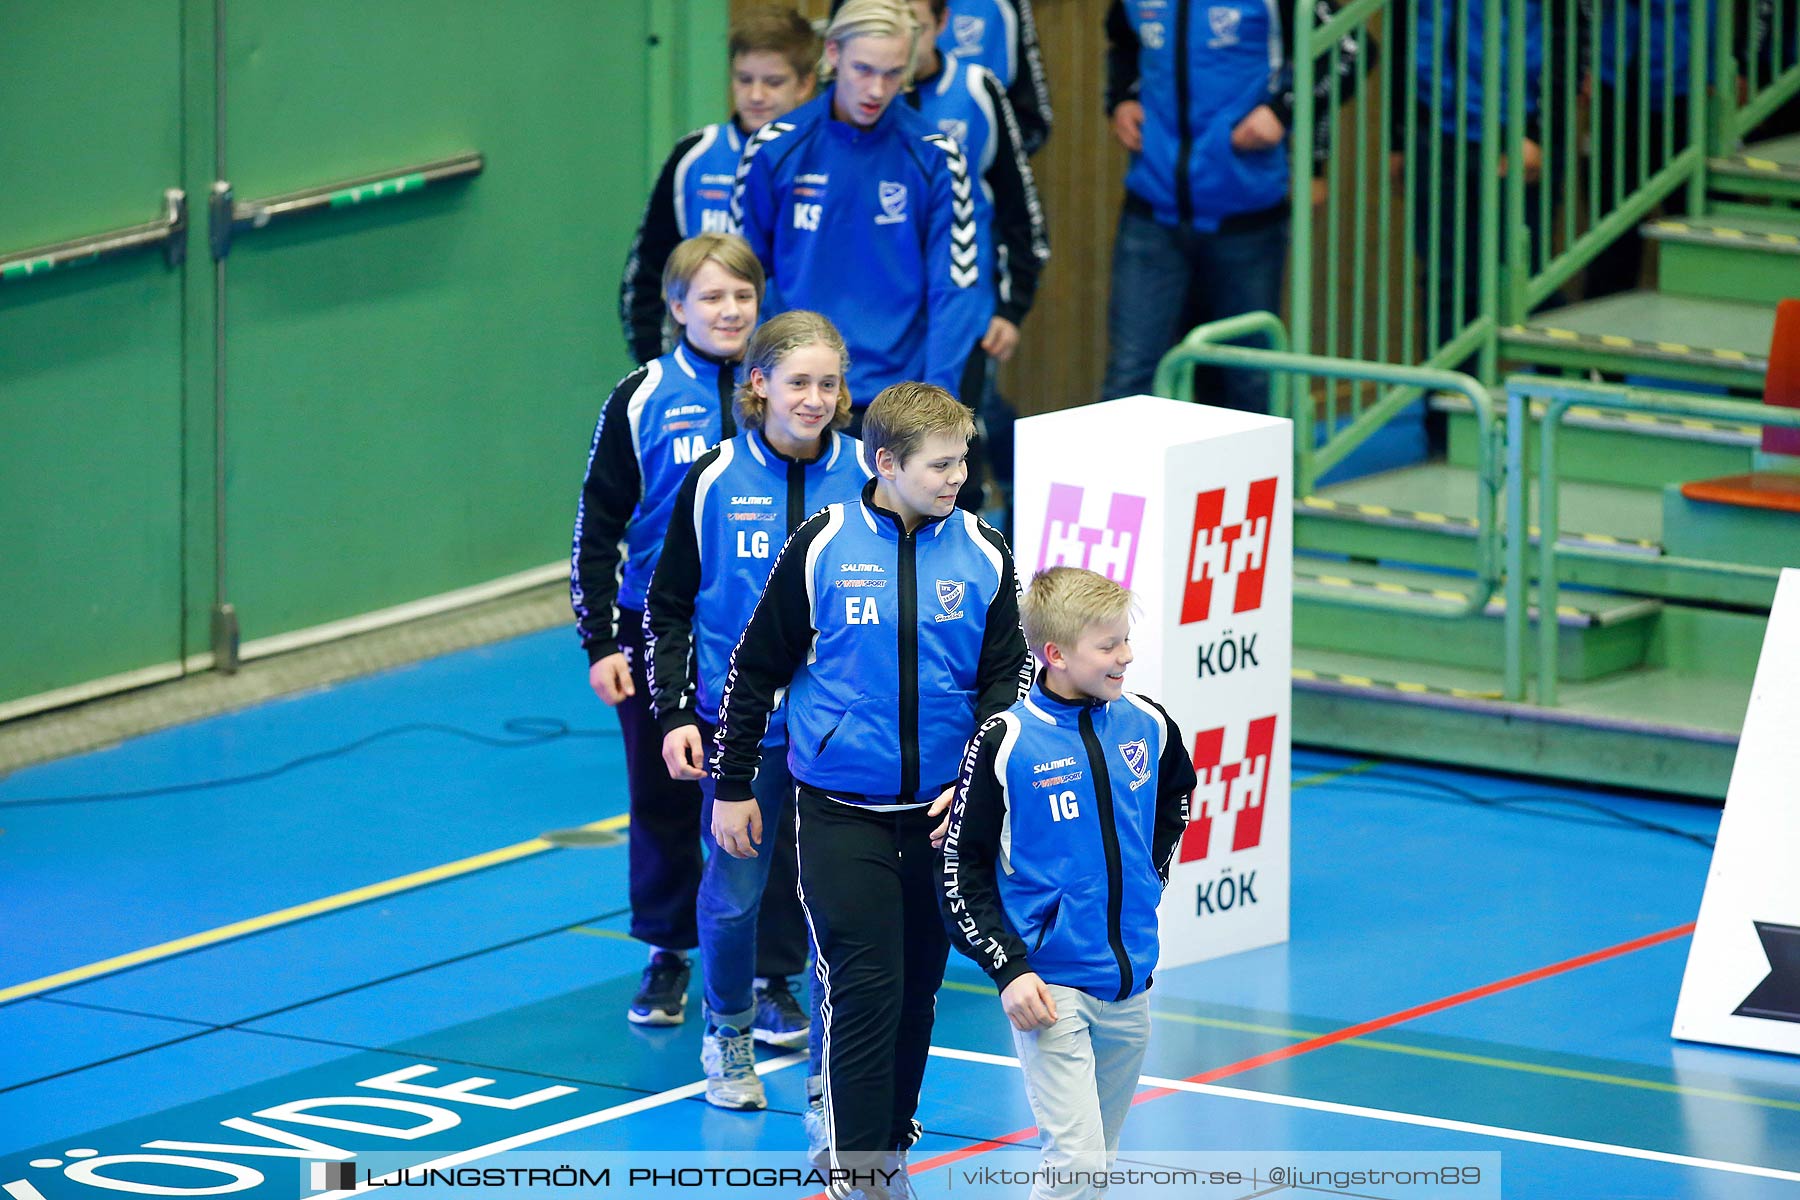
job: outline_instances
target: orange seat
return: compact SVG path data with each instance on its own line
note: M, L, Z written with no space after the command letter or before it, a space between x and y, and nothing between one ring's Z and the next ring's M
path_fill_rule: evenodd
M1761 472L1686 483L1681 486L1682 495L1691 500L1800 514L1800 476L1769 472Z

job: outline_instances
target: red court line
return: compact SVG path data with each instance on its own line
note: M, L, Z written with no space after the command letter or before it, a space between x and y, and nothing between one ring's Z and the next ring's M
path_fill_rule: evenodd
M1692 934L1696 924L1691 922L1581 955L1370 1020L1187 1077L1185 1082L1205 1084L1289 1059L1479 999ZM911 1166L910 1173L915 1175L1029 1139L1038 1132L1034 1126L929 1158ZM1166 1087L1139 1092L1133 1105L1178 1093Z

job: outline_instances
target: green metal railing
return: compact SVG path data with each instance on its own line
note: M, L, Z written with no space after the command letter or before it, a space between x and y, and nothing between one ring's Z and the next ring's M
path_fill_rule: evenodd
M1534 148L1541 172L1534 188L1523 171L1505 171L1506 212L1521 218L1507 221L1505 286L1498 317L1503 325L1517 323L1553 296L1619 237L1639 225L1665 198L1685 189L1690 212L1702 210L1707 147L1705 88L1690 85L1706 78L1712 35L1708 7L1729 8L1732 0L1549 0L1541 6L1542 59L1535 78L1529 78L1524 1L1508 0L1506 162L1523 163Z
M1720 105L1706 87L1691 87L1731 45L1730 21L1717 30L1709 23L1735 0L1489 0L1478 14L1469 0L1354 0L1296 35L1289 199L1293 243L1289 293L1291 348L1295 353L1465 371L1485 381L1497 380L1498 333L1549 301L1605 249L1678 191L1700 212L1706 180L1709 120ZM1349 379L1317 400L1325 463L1338 461L1420 396L1414 388ZM1748 80L1751 98L1732 110L1731 127L1739 132L1800 87L1800 55L1786 50L1796 31L1771 25L1755 38L1771 68ZM1383 67L1344 77L1346 56L1368 63L1379 46ZM1527 24L1537 28L1537 51L1528 53Z
M1525 647L1529 496L1530 480L1524 468L1524 448L1530 436L1530 399L1535 397L1545 401L1539 424L1537 578L1539 619L1536 661L1536 701L1543 706L1557 705L1557 611L1560 559L1570 552L1559 547L1558 427L1573 406L1800 429L1800 410L1769 406L1752 406L1736 401L1594 383L1557 380L1548 376L1519 375L1509 378L1506 385L1507 529L1518 534L1506 537L1504 637L1508 699L1521 699L1527 652ZM1767 578L1772 588L1776 570L1708 560L1671 559L1658 560L1671 567L1702 568L1722 575ZM1579 553L1585 558L1611 556L1613 552L1585 545Z
M1768 5L1753 4L1749 13L1740 12L1738 4L1727 2L1718 4L1714 53L1713 140L1714 154L1726 155L1736 152L1745 137L1759 124L1800 91L1800 14L1788 0L1776 0Z
M1267 371L1271 378L1271 413L1282 417L1290 413L1277 377L1288 376L1303 382L1318 379L1330 384L1340 379L1384 385L1392 394L1452 393L1469 399L1478 426L1475 586L1458 606L1440 606L1397 595L1347 593L1340 589L1310 589L1297 581L1294 595L1332 605L1409 611L1452 620L1483 611L1499 587L1501 568L1499 498L1506 485L1501 440L1504 433L1487 388L1466 374L1435 368L1385 364L1297 353L1287 349L1288 337L1278 317L1262 311L1198 326L1160 361L1153 386L1158 395L1191 400L1192 368L1201 364ZM1293 389L1301 402L1294 409L1295 497L1307 496L1317 478L1342 456L1333 446L1315 447L1310 433L1312 401L1307 387ZM1268 338L1273 350L1229 344L1250 336ZM1379 406L1364 415L1376 420Z
M1296 38L1290 208L1293 247L1289 294L1294 352L1429 368L1473 368L1491 378L1496 332L1493 297L1498 268L1497 112L1469 117L1471 89L1499 87L1499 27L1471 33L1470 0L1446 0L1435 18L1422 18L1418 0L1352 0L1321 23L1304 25ZM1416 386L1345 376L1315 400L1323 435L1321 471L1340 460L1421 395ZM1296 423L1313 408L1299 403L1309 377L1297 374L1291 382ZM1430 31L1429 69L1421 75L1410 47L1423 45ZM1437 116L1455 110L1454 129L1439 130ZM1312 429L1296 429L1310 447ZM1315 168L1314 147L1324 154Z

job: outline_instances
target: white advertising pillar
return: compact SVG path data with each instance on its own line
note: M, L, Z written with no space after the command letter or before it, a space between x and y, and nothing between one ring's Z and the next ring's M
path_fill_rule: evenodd
M1092 568L1136 593L1140 607L1131 633L1136 657L1125 686L1162 702L1180 726L1200 780L1161 909L1161 964L1168 968L1284 941L1288 938L1292 583L1292 429L1288 420L1140 395L1026 419L1016 425L1013 551L1024 583L1040 568L1062 564Z
M1795 801L1800 765L1800 569L1784 569L1780 575L1686 967L1672 1031L1678 1039L1800 1055L1800 874L1795 871L1796 846L1800 846L1800 807Z

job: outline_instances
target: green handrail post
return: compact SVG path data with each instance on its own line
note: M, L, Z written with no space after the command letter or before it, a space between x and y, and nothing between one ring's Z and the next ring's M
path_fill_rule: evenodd
M1731 51L1735 33L1735 2L1720 3L1715 17L1718 33L1714 47L1711 93L1709 97L1711 110L1710 128L1703 128L1712 155L1724 156L1736 152L1740 132L1737 123L1737 70L1735 58ZM1693 58L1699 57L1697 42L1690 45L1690 96L1703 93L1692 82L1705 77L1694 72Z
M1504 250L1507 264L1507 285L1503 301L1496 310L1500 323L1509 325L1522 321L1528 310L1525 299L1527 285L1536 264L1529 262L1529 241L1522 223L1526 192L1523 165L1526 119L1525 22L1522 18L1523 0L1510 0L1506 6L1507 58L1507 78L1505 139L1508 167L1506 179L1507 211L1512 216L1511 229L1505 238ZM1487 111L1498 105L1484 105L1484 137L1487 132ZM1548 176L1540 186L1549 188Z
M1309 347L1312 313L1312 248L1311 161L1317 115L1314 94L1314 37L1318 31L1309 9L1302 8L1308 15L1296 21L1305 29L1305 37L1297 30L1293 42L1296 48L1293 65L1294 124L1289 133L1289 195L1290 214L1289 307L1294 335L1289 345L1303 354ZM1310 407L1301 391L1305 380L1298 378L1287 381L1292 394L1291 412L1295 415L1297 446L1300 434L1299 414L1306 409L1310 432ZM1271 377L1271 388L1278 386L1276 377Z
M1730 60L1730 11L1734 6L1731 0L1723 0L1715 5L1708 0L1694 0L1689 7L1691 31L1688 73L1689 86L1688 147L1699 152L1686 189L1687 212L1699 214L1705 211L1708 131L1706 110L1709 97L1716 103L1727 78L1732 78L1731 89L1735 94L1735 77L1722 74L1714 81L1712 97L1708 96L1706 65L1708 60L1707 50L1712 21L1708 20L1709 11L1716 7L1723 34L1717 39L1726 59Z
M1506 459L1505 604L1503 615L1504 673L1504 698L1517 703L1525 699L1527 600L1526 550L1529 540L1528 510L1524 452L1529 434L1529 400L1512 386L1507 387Z

